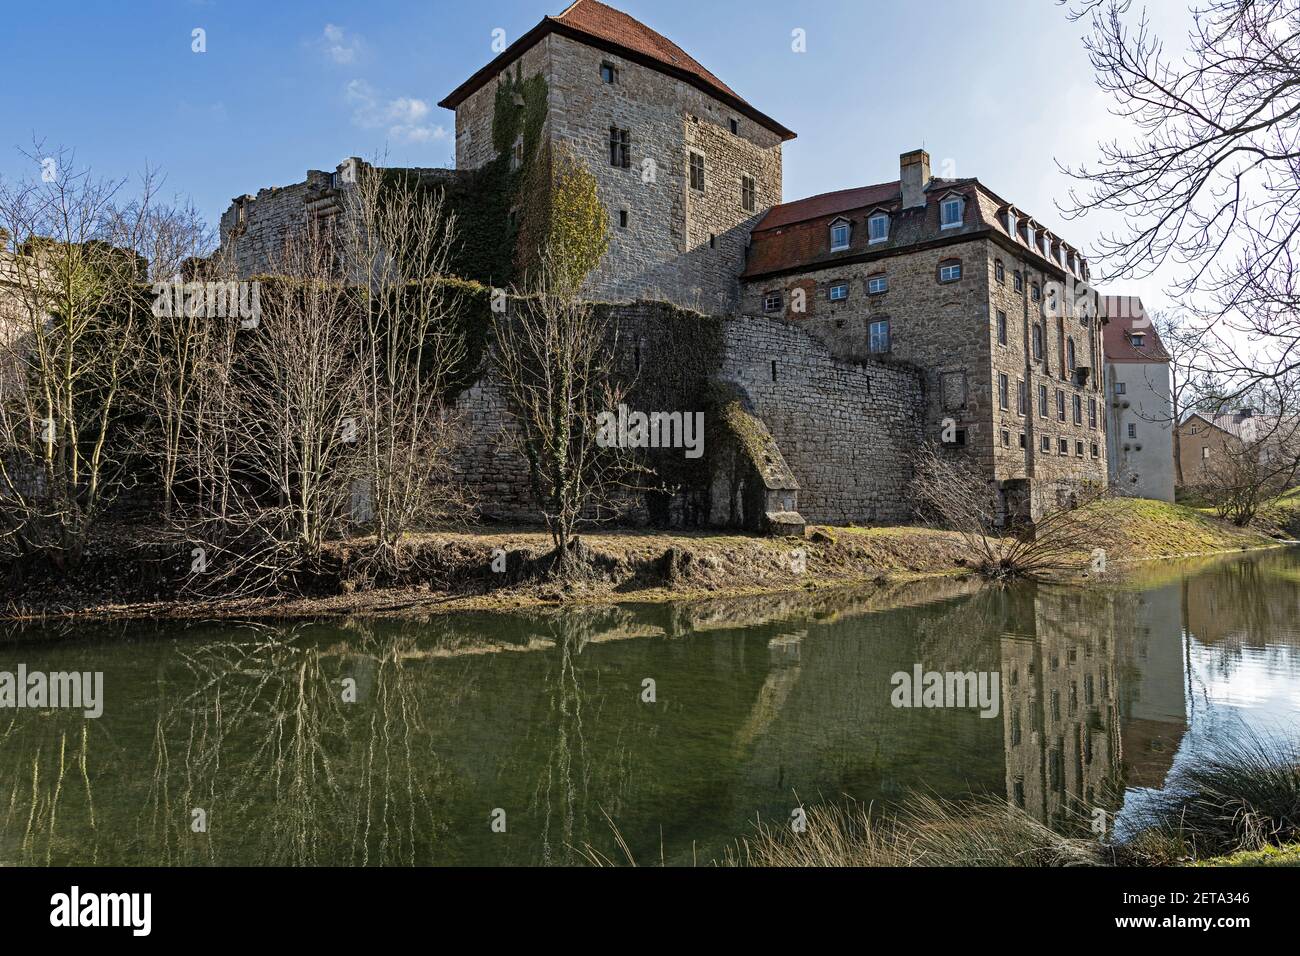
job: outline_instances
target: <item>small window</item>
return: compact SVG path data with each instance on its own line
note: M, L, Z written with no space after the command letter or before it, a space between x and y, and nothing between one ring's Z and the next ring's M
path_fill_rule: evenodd
M782 310L783 297L781 291L769 291L764 294L763 303L764 312L769 313L778 312Z
M1017 406L1018 414L1022 416L1026 415L1027 411L1027 396L1026 383L1022 380L1018 380L1017 385Z
M1084 458L1084 443L1081 441L1076 441L1076 446L1075 451L1076 457L1080 458Z
M1127 437L1130 439L1136 439L1137 436L1136 431L1136 423L1127 423Z
M1115 382L1115 394L1120 395L1126 394L1126 383L1122 382Z
M830 232L831 252L847 250L850 245L850 224L844 220L837 220L831 224Z
M1007 317L1004 311L999 310L996 314L996 320L997 340L1000 345L1007 345Z
M1007 374L1003 373L999 373L998 378L998 385L999 407L1004 410L1009 409L1009 380Z
M888 291L888 279L887 275L881 274L868 277L867 284L867 289L869 294L882 294Z
M1203 460L1210 458L1210 448L1207 446L1201 449L1201 456Z
M730 130L733 135L739 135L739 121L735 118L730 118Z
M1076 349L1074 340L1071 336L1067 342L1067 364L1068 368L1071 373L1075 372L1077 367L1076 360Z
M716 247L716 234L710 232L709 239L709 245L711 249Z
M626 210L620 210L619 215L619 227L626 229L629 223L629 212Z
M1048 418L1048 393L1046 385L1038 385L1038 396L1039 416L1043 418Z
M1022 450L1026 448L1026 435L1023 431L1019 435L1019 446Z
M829 294L830 301L842 301L848 298L849 287L847 283L836 283L830 287Z
M621 168L630 168L630 134L628 130L611 126L610 131L610 166Z
M1090 448L1091 458L1099 458L1099 447L1097 443L1091 443Z
M1019 293L1023 293L1023 274L1018 270L1016 270L1013 275L1013 287L1015 292Z
M962 273L961 261L953 259L941 262L939 266L939 282L951 282L960 280Z
M1089 398L1089 427L1096 429L1097 424L1097 405L1096 400Z
M1132 345L1136 348L1140 348L1144 346L1145 337L1144 333L1131 333L1131 339Z
M941 228L954 228L962 225L963 200L956 197L943 200L941 207Z
M869 229L869 243L878 243L888 240L889 220L888 214L878 213L870 217L868 221Z
M1002 260L999 259L995 261L995 279L1000 284L1005 284L1005 269Z
M1035 322L1032 333L1033 351L1033 355L1034 361L1042 361L1044 356L1044 336L1042 326Z
M747 212L753 212L756 207L756 190L754 177L749 176L742 176L741 189L742 209Z
M1032 301L1040 301L1041 297L1040 285L1036 282L1031 284L1031 295Z
M1058 451L1060 455L1067 456L1069 455L1069 440L1062 438L1058 440Z
M600 68L600 73L603 84L615 84L618 79L618 70L614 65L608 62L602 62Z
M1056 389L1056 398L1057 418L1059 422L1066 422L1066 416L1065 395L1062 389Z
M1074 395L1072 405L1073 421L1075 425L1082 425L1082 401L1080 395Z
M1051 437L1046 435L1041 437L1041 450L1045 453L1050 453L1051 447Z
M705 189L705 174L704 157L700 154L691 151L689 161L689 170L690 188L697 191L703 192Z
M1002 447L1010 447L1010 433L1006 430L1002 430L1000 435Z
M885 353L890 351L890 323L888 318L871 322L869 326L869 351L873 353Z

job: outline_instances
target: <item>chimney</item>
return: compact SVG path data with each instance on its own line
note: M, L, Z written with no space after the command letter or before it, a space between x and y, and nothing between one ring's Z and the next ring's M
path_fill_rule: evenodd
M903 209L909 209L924 206L926 202L925 189L930 180L930 157L924 149L917 149L900 155L900 175Z

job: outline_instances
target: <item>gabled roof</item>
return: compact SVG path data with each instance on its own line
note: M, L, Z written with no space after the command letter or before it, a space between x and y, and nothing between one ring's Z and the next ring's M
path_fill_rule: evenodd
M555 33L620 56L681 80L714 97L786 140L795 139L795 133L751 106L734 91L673 42L630 16L595 0L577 0L557 16L545 16L541 22L458 87L438 104L453 110L472 94L502 73L508 65L546 36Z
M1139 297L1133 296L1108 295L1103 298L1109 321L1103 324L1103 346L1107 362L1134 363L1167 363L1171 359ZM1132 337L1135 332L1144 336L1142 347L1134 346Z

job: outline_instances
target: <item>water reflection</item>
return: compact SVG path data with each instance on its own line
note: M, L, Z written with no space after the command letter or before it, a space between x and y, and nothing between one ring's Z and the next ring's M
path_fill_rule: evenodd
M103 670L105 716L89 722L73 711L0 711L0 863L377 865L573 863L589 848L617 860L625 857L610 820L638 863L711 861L757 817L784 821L794 806L843 797L888 803L918 791L947 796L994 792L1056 827L1076 827L1100 807L1121 831L1139 806L1181 770L1248 728L1291 735L1300 706L1300 556L1278 553L1151 569L1127 586L1098 590L1052 587L983 588L973 580L930 581L852 595L825 592L689 604L266 627L168 629L141 625L109 636L90 632L3 647L0 669ZM895 708L890 676L920 664L926 671L998 673L1002 692L996 720L980 716L977 708ZM505 832L490 826L499 810Z

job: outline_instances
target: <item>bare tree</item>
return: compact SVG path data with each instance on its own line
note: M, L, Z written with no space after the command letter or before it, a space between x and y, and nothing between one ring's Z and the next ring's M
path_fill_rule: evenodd
M365 166L347 194L342 242L345 274L358 286L360 383L359 410L364 421L362 482L376 536L379 567L397 564L402 537L413 527L466 512L465 500L454 479L449 462L462 433L451 402L452 386L469 361L463 315L468 303L446 279L456 240L455 216L446 208L442 191L422 184L418 174Z
M1066 170L1083 185L1063 210L1070 218L1103 209L1121 214L1124 226L1098 243L1108 278L1146 277L1167 263L1179 270L1173 293L1204 325L1201 371L1220 370L1235 395L1257 382L1290 377L1300 366L1300 307L1295 262L1300 223L1300 0L1203 0L1192 9L1193 23L1184 55L1169 54L1144 14L1135 12L1130 0L1078 0L1071 14L1091 22L1085 42L1100 88L1114 99L1114 112L1137 127L1133 141L1101 143L1098 163Z
M911 487L920 515L960 534L975 569L989 578L1038 577L1079 570L1089 565L1093 549L1110 547L1116 539L1106 512L1094 506L1108 495L1104 483L1077 483L1067 490L1054 488L1039 492L1041 517L1031 525L1004 527L997 488L964 460L929 444L917 453ZM1055 494L1054 501L1043 498Z

